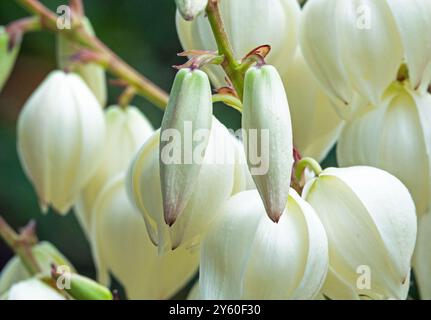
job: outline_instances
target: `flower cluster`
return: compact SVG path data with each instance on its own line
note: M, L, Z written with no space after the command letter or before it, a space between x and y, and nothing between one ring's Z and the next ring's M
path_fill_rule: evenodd
M63 215L74 209L90 243L100 282L109 286L110 273L122 283L131 299L169 299L199 271L199 281L190 299L407 299L409 290L412 262L423 298L431 298L431 259L429 254L431 175L431 3L427 0L406 1L398 0L308 0L302 8L297 0L175 0L178 8L176 19L179 38L190 61L179 68L172 87L160 130L155 130L142 112L128 103L106 107L105 65L69 63L80 47L68 38L59 37L59 66L70 70L52 72L33 94L23 108L18 121L18 150L22 166L33 185L44 213L50 208ZM15 276L22 264L12 261L0 284L0 293L12 299L27 291L50 299L65 298L35 278ZM239 137L213 116L213 103L216 97L242 112L242 127ZM13 64L18 48L8 49L8 33L0 29L0 90ZM336 153L340 167L322 169L319 164L337 144ZM90 22L85 17L83 32L94 35Z

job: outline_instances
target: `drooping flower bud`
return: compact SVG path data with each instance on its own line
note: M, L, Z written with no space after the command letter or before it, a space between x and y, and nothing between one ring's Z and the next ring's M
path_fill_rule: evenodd
M318 294L327 273L328 261L328 251L327 240L323 226L312 207L299 197L295 191L291 189L286 209L278 224L274 223L266 216L264 207L257 191L253 190L240 193L234 196L221 208L222 214L220 218L205 238L202 244L199 285L200 289L200 299L281 299L312 299Z
M274 221L278 221L286 206L290 185L291 173L294 160L293 153L292 131L289 107L283 83L277 71L272 65L251 67L246 73L245 80L242 125L247 143L245 145L247 160L250 170L258 190L262 198L269 217ZM257 154L262 158L256 163Z
M190 21L196 18L200 13L204 11L207 5L208 1L209 0L175 0L177 5L178 11L181 15L186 21Z
M340 134L344 123L336 112L334 104L321 88L319 83L315 79L309 68L305 62L299 49L287 72L283 78L289 102L293 132L293 143L303 157L310 157L315 159L320 162L324 159L335 144Z
M305 6L300 35L301 48L308 64L316 77L330 96L342 104L350 104L357 93L374 104L378 104L384 93L392 82L397 78L397 74L404 59L410 72L411 88L425 92L431 81L431 48L428 43L431 36L431 3L426 0L421 0L410 2L399 0L384 0L380 1L366 0L357 1L353 0L340 1L334 0L310 0Z
M101 107L94 96L79 76L72 74L66 74L60 71L53 71L32 95L25 105L20 115L18 123L18 151L20 159L25 171L35 188L44 212L50 205L62 214L66 214L77 199L81 190L96 171L102 159L103 144L105 137L105 123Z
M102 269L108 268L117 279L124 285L129 299L167 299L171 297L188 282L195 273L199 262L199 255L197 251L192 252L181 248L159 255L147 234L145 223L128 198L126 191L124 174L114 178L107 184L97 200L94 211L94 222L93 226L94 244ZM148 186L153 182L148 181ZM158 140L154 139L155 145Z
M165 222L171 226L186 207L192 195L195 184L200 172L203 158L207 145L212 122L212 96L210 83L206 74L202 71L198 70L182 69L177 73L163 120L161 128L159 149L160 159L160 174ZM202 148L202 158L194 157L194 152L197 147ZM175 153L176 150L183 151L185 152Z
M6 300L66 300L64 296L60 293L51 287L40 280L35 278L33 278L13 285L9 292L6 295Z
M270 45L272 49L267 58L268 63L273 64L282 73L287 70L288 64L294 55L297 44L297 36L301 10L296 0L224 0L219 2L222 18L236 59L241 60L253 49L262 45ZM217 46L206 15L201 15L191 22L184 21L177 13L177 31L184 50L217 50ZM207 70L213 83L217 87L222 87L226 85L224 72L220 66L210 66Z
M329 268L328 275L322 290L323 294L332 299L357 299L364 297L375 299L406 299L409 290L410 266L416 239L416 220L414 203L407 189L397 178L382 170L370 167L351 167L349 168L330 168L325 170L316 178L309 181L304 188L303 196L313 207L319 216L325 228L329 243Z
M420 298L423 300L431 300L431 280L429 276L431 268L431 252L430 248L431 242L431 214L428 213L419 217L418 226L418 233L416 246L413 261L413 268L417 285L420 293Z
M131 162L138 151L153 132L153 127L147 119L136 107L130 106L125 109L115 106L111 106L105 110L106 132L106 138L104 142L103 161L99 166L96 172L82 191L79 200L75 205L75 209L80 222L87 234L87 236L91 229L92 210L97 197L104 186L111 178L119 173L127 170Z
M199 244L202 237L215 218L218 209L231 194L233 190L236 165L235 164L235 152L230 133L219 121L213 118L212 128L199 176L193 186L192 195L181 215L177 219L176 223L170 227L165 223L163 211L162 195L159 168L159 132L153 135L146 143L136 157L129 170L129 175L127 185L130 198L144 217L149 235L153 243L158 246L160 251L163 252L180 247L190 248ZM199 147L191 152L200 157L203 149ZM191 151L183 148L174 150L181 153Z
M105 108L107 101L107 94L106 75L104 69L100 66L94 63L82 64L72 61L73 56L76 55L81 48L76 42L72 42L58 32L57 39L57 61L59 69L66 69L73 63L73 71L80 76L81 76L98 100L101 106ZM82 21L83 28L90 34L94 36L95 34L94 30L88 18L84 18Z
M49 274L52 264L59 266L66 266L72 272L76 272L72 265L51 243L45 242L41 242L32 248L32 253L38 265L41 269L42 273ZM15 256L8 262L1 272L0 281L0 297L14 284L31 278L30 274L27 270L19 257Z
M20 48L20 44L15 44L11 50L9 47L9 42L10 38L4 27L0 26L0 93L3 87L9 76L11 72L13 67Z
M428 212L430 208L431 188L431 94L421 94L413 91L404 86L398 85L393 87L381 104L346 125L341 135L337 149L337 156L340 166L368 165L380 168L389 172L397 177L406 185L415 201L418 215Z

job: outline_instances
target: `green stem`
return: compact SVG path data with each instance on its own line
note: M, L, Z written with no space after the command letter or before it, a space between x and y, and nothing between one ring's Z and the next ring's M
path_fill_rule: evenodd
M34 233L34 223L30 223L27 227L26 226L20 234L17 234L7 223L0 215L0 236L5 242L20 258L23 264L27 270L31 275L35 275L41 272L40 268L32 253L32 247L37 243L37 239Z
M303 173L304 171L307 167L310 169L318 176L322 173L322 169L320 165L317 161L312 158L308 157L306 157L296 162L295 175L297 180L300 181Z
M92 50L101 55L105 56L103 67L112 74L125 81L131 86L135 88L136 92L144 97L159 108L164 110L168 102L168 94L134 69L119 57L101 41L96 37L89 34L81 24L74 26L71 30L65 29L62 30L57 28L57 16L37 0L16 0L21 6L29 12L39 17L42 27L47 30L56 33L60 33L71 41L78 43L83 47Z
M222 102L238 111L242 113L242 102L237 98L231 95L225 94L214 94L212 99L213 103L220 102Z
M221 64L224 70L231 81L237 93L242 101L244 86L244 75L241 69L241 65L235 58L233 50L228 38L223 22L220 11L219 4L219 0L209 0L208 5L206 10L211 28L213 32L217 45L219 55L224 55L224 60Z
M11 22L6 28L9 34L17 34L22 35L25 33L29 32L38 31L41 29L41 25L40 20L38 17L27 17Z

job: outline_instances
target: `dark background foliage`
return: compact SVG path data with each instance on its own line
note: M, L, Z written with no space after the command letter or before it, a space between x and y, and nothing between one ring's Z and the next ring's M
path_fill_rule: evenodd
M28 97L49 72L56 67L55 54L55 35L45 32L26 35L19 58L12 75L0 96L0 214L15 228L21 227L32 219L37 220L37 231L40 239L51 241L67 256L81 273L94 277L94 270L88 245L73 213L63 217L51 212L47 215L41 215L34 190L25 176L18 160L16 149L16 121L20 110ZM175 27L175 5L173 0L85 0L86 12L100 38L125 60L168 92L176 71L170 66L185 62L175 54L181 50ZM5 25L14 20L28 15L13 1L0 1L0 25ZM229 108L221 105L214 108L216 115L229 128L237 129L240 125L240 114ZM134 102L143 111L157 128L161 122L162 112L141 98L137 98ZM12 254L9 249L0 241L0 271ZM66 4L65 0L47 0L42 2L54 10L61 4ZM117 88L110 87L109 103L115 103L119 93ZM333 153L325 164L334 164Z

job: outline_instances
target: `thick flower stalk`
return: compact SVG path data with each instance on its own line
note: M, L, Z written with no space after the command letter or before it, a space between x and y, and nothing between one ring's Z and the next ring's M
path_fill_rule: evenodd
M47 210L49 205L62 214L66 214L79 197L79 193L96 171L102 159L102 154L105 136L105 123L102 109L93 94L79 76L58 71L53 71L32 95L25 105L19 117L18 124L18 151L20 159L25 171L35 188L43 211Z
M166 223L171 226L186 207L192 195L194 186L199 176L208 143L212 122L212 97L210 83L208 77L202 70L181 69L177 74L171 92L169 102L164 115L160 133L159 153L160 157L160 174L163 202L164 218ZM201 151L200 155L195 152L198 147ZM186 150L186 143L191 145Z
M370 167L352 167L348 168L329 168L320 173L317 178L311 179L304 188L303 197L313 206L324 226L329 240L329 271L321 293L332 299L357 299L361 298L384 299L407 299L410 279L410 265L415 245L417 224L414 203L407 189L397 178L382 170Z
M219 4L224 25L236 60L239 61L255 48L262 45L270 45L272 49L267 61L282 72L286 71L289 61L293 58L297 44L297 36L300 17L300 8L296 0L223 0ZM201 15L191 22L187 22L177 14L177 31L184 50L204 50L217 51L217 46L206 15ZM225 74L220 66L206 68L215 87L226 86Z
M180 249L163 254L159 254L157 249L151 241L146 231L145 223L128 198L125 185L125 174L120 174L108 183L98 198L94 211L94 222L93 226L94 246L99 263L99 271L108 269L123 284L130 299L167 299L171 297L188 282L197 270L199 259L199 252Z
M283 83L276 69L269 65L251 67L246 73L245 80L242 125L244 132L245 148L248 164L255 183L264 203L268 216L275 222L279 220L286 206L290 186L289 182L291 177L293 162L293 150L292 131L289 107ZM258 163L255 155L262 155Z
M221 209L221 217L205 238L202 244L199 287L200 285L200 294L193 297L205 299L275 299L279 300L290 299L313 299L318 293L324 281L328 265L328 251L326 235L322 224L311 206L302 199L295 191L291 189L285 212L277 224L270 220L265 213L265 209L257 191L253 190L240 193L232 197Z
M367 0L309 0L305 6L300 35L301 48L305 58L311 69L327 93L341 105L351 104L354 110L358 106L354 98L360 96L367 101L378 104L391 83L395 81L399 70L403 63L407 65L410 80L409 85L411 89L424 93L427 89L431 81L431 47L428 42L431 37L431 3L427 0L404 1L400 0L385 0L381 1Z
M0 26L0 94L2 89L10 74L14 65L20 48L20 44L16 44L11 48L9 47L10 41L10 35L3 26Z
M80 75L96 97L102 107L105 107L107 102L107 89L106 76L104 68L97 64L93 63L81 63L73 60L74 56L78 54L79 50L82 50L82 47L75 43L70 41L59 33L57 36L57 61L59 69L73 69L74 73ZM82 18L82 25L86 32L93 36L96 36L94 30L88 18Z
M78 219L88 236L91 229L92 216L92 212L96 199L106 183L113 177L122 172L127 170L131 162L136 154L153 132L153 127L147 119L136 107L132 106L124 108L117 106L111 106L104 111L107 131L102 154L103 158L103 162L99 165L97 170L90 180L81 191L80 196L74 207Z
M320 162L326 157L339 138L344 122L336 112L334 108L334 104L315 79L299 50L298 51L287 72L283 77L288 98L292 122L293 138L294 145L303 157L312 157Z
M392 87L382 102L376 107L346 125L338 143L337 154L338 161L341 166L362 165L368 165L378 167L391 173L397 177L406 185L415 201L418 215L428 212L430 208L431 184L431 95L427 93L421 94L410 89L405 85L398 84Z
M171 227L165 223L159 167L159 141L160 132L155 133L146 143L136 157L129 170L128 187L130 197L144 218L151 241L163 252L182 247L190 248L199 244L202 237L216 217L217 209L231 196L235 184L234 179L236 175L235 152L235 147L232 142L233 137L221 123L214 118L208 144L198 178L193 185L193 191L191 197L182 213ZM202 148L194 150L201 155ZM178 143L177 147L185 147Z

